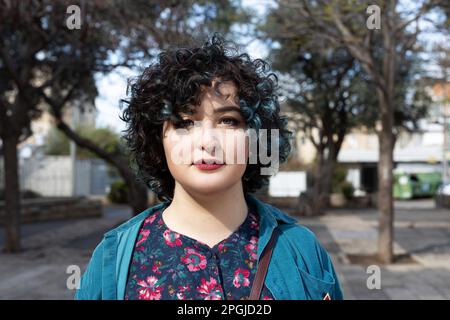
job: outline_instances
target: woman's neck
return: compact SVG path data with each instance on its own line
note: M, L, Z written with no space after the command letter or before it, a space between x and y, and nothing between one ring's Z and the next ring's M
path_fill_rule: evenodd
M248 210L241 183L240 182L231 188L216 194L197 194L184 190L181 185L177 184L176 185L172 202L164 211L163 216L164 221L168 227L174 231L204 242L212 246L226 238L240 226L245 220L247 216Z

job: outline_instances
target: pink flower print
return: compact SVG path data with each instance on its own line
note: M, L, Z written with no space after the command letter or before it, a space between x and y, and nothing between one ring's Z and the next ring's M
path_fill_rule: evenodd
M156 218L156 217L158 213L156 213L152 215L147 217L144 221L144 225L148 225L153 223Z
M224 253L227 251L227 248L223 242L219 244L218 247L218 251Z
M223 291L221 287L214 278L210 277L210 281L206 281L206 279L202 278L201 280L201 284L200 286L196 288L197 292L206 300L222 300Z
M182 245L181 239L179 239L181 235L168 229L164 232L163 236L167 245L171 247L180 246Z
M187 264L187 267L189 271L197 271L201 269L205 269L207 264L206 258L198 252L190 247L186 247L185 249L184 247L185 255L181 257L181 259L182 263Z
M148 267L144 264L143 263L140 267L141 272L142 271L145 271L147 268Z
M179 291L176 296L177 296L178 300L186 300L186 296L185 292L188 291L190 291L190 287L188 286L180 286L178 287Z
M264 298L261 300L274 300L274 299L266 295L262 297Z
M250 257L250 261L254 261L257 260L257 240L259 240L255 237L253 235L250 241L251 242L246 245L245 246L245 250L249 253Z
M141 287L143 287L138 291L139 293L139 297L137 297L141 300L160 300L161 298L161 292L164 288L156 284L158 280L157 278L153 276L148 276L145 281L143 280L138 281L137 284Z
M259 225L256 217L252 214L251 215L252 220L251 218L250 228L252 229L259 230Z
M156 274L161 274L161 270L160 272L159 268L162 264L161 261L156 261L152 267L152 271Z
M242 284L242 286L247 287L250 285L249 277L250 273L248 270L239 268L235 270L234 274L233 285L237 288L239 288Z
M136 242L136 246L140 246L143 242L145 242L150 234L150 230L146 229L144 229L144 231L143 229L141 233L140 231L139 239L137 243Z

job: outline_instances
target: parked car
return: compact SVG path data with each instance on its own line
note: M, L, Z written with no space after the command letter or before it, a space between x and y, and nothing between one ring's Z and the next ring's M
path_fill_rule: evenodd
M435 196L435 201L436 207L446 208L450 208L450 183L441 183L437 189Z

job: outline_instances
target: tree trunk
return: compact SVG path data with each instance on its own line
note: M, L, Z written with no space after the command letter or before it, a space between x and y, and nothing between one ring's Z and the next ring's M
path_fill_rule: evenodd
M393 225L394 221L393 198L393 152L395 141L392 131L393 127L393 116L390 116L390 112L384 112L381 117L382 129L379 133L379 151L378 174L378 199L379 221L378 253L380 260L384 263L392 263L394 259L393 247L394 231ZM388 111L392 111L391 106L386 105L388 102L385 95L379 92L380 102L382 110Z
M324 154L323 150L318 150L315 170L314 171L314 178L313 187L310 194L308 198L307 207L306 213L311 216L316 216L322 214L324 208L321 197L323 192L322 187L323 184L321 180L322 178L322 172L324 168Z
M323 167L322 175L320 180L321 182L321 194L322 206L323 208L329 205L329 201L331 188L331 183L333 175L336 162L336 160L331 158L328 158L324 164Z
M318 150L316 162L316 166L314 172L314 177L313 186L309 192L308 192L306 197L302 197L299 204L300 212L307 216L315 216L323 214L325 208L328 206L330 193L331 180L333 173L335 164L335 160L329 157L324 159L323 151Z
M5 234L6 238L4 251L8 253L12 253L20 251L20 191L19 184L18 161L17 151L18 137L14 135L6 135L3 137L4 159L5 185Z
M60 118L56 116L57 128L60 130L70 139L76 143L79 147L84 148L94 153L99 157L116 168L123 179L129 191L128 197L128 201L133 211L133 215L137 215L148 207L148 195L147 186L138 180L136 176L132 171L123 155L119 154L111 154L97 146L91 141L80 136L74 131Z
M378 87L377 92L381 117L381 132L379 132L379 145L378 184L378 205L380 218L379 227L378 252L380 260L384 263L392 263L394 259L393 245L394 239L394 219L393 196L393 169L394 165L393 156L393 152L395 143L394 128L394 101L395 85L396 53L395 40L391 28L393 24L395 8L395 3L390 1L385 16L387 21L384 25L382 30L383 34L383 46L384 52L383 59L382 72L384 85Z
M147 187L142 183L136 180L137 179L133 179L127 184L129 191L129 202L131 207L133 211L133 215L136 215L148 208L148 194Z

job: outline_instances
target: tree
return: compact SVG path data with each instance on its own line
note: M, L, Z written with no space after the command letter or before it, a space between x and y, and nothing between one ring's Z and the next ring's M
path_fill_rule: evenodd
M126 154L125 151L119 150L126 148L121 143L120 137L116 132L109 128L98 128L84 125L80 125L75 130L76 134L84 138L89 139L99 147L110 153L119 152ZM56 128L52 128L47 135L44 150L45 154L50 155L70 155L70 139L62 132ZM78 148L76 154L77 158L84 159L93 158L97 158L96 154L86 149Z
M313 170L312 188L308 190L305 197L300 197L299 210L307 215L317 215L322 213L323 209L328 205L331 188L331 181L337 158L346 134L359 123L355 119L363 113L368 101L364 101L364 94L359 85L364 76L355 60L345 48L333 48L321 45L304 43L300 38L285 40L277 39L280 46L272 51L271 58L274 68L289 75L295 84L291 90L292 85L284 88L284 95L288 98L286 103L293 112L292 120L296 123L297 130L301 130L316 148L316 157ZM266 27L272 30L276 27L271 23Z
M398 69L405 57L414 50L420 30L418 20L436 4L432 1L422 1L414 5L414 12L400 12L401 8L397 1L378 1L379 6L371 6L369 12L375 15L379 14L381 21L381 29L377 29L376 24L368 24L366 12L369 6L366 1L349 1L345 0L325 1L302 1L280 0L277 7L274 11L274 18L284 22L282 33L278 31L277 36L287 39L301 35L310 41L322 41L336 47L344 46L359 63L373 84L378 106L376 126L375 127L379 140L378 187L379 229L378 250L380 261L388 263L393 262L393 224L394 216L392 192L393 174L393 150L398 132L395 123L395 104L397 93ZM283 21L285 16L279 13L287 11L296 18L289 21Z
M130 204L136 214L147 208L147 188L135 175L129 164L129 159L120 151L110 152L100 147L90 140L77 134L63 119L63 110L81 99L92 99L98 94L94 76L111 72L120 67L130 68L140 66L155 57L157 51L173 43L187 43L203 35L198 31L208 32L212 29L226 32L233 20L245 18L245 14L240 14L238 8L226 1L219 2L203 1L196 3L192 1L137 1L127 2L119 0L106 2L98 1L82 1L79 7L73 5L72 1L5 1L0 1L0 133L2 140L5 160L6 210L6 237L5 250L10 253L20 249L19 232L20 207L17 159L17 144L31 134L30 122L40 115L42 105L47 105L56 122L56 127L79 146L87 149L110 164L115 166L130 190Z

